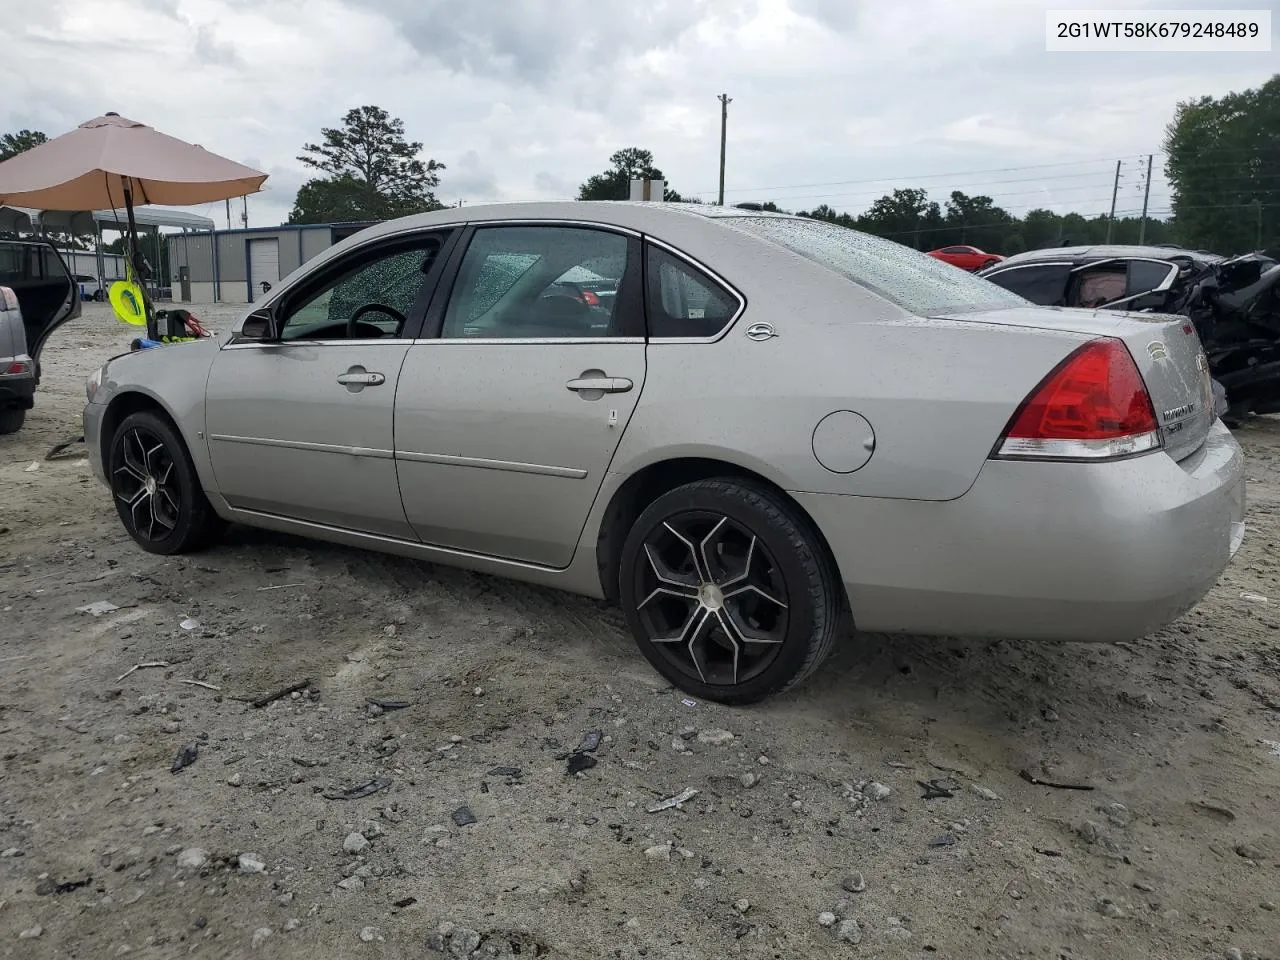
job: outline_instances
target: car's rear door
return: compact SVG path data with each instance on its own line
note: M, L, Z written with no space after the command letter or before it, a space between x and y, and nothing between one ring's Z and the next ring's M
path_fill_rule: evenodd
M449 290L443 286L427 317L427 336L410 347L396 394L395 448L405 515L416 533L426 544L557 568L569 564L597 492L642 391L646 372L639 237L588 223L477 224L469 233ZM618 295L593 307L575 297L555 295L554 287L571 269L581 267L619 282Z
M218 353L207 384L205 420L210 455L219 491L234 508L386 536L415 539L401 505L394 455L393 412L396 388L405 355L418 332L430 293L443 270L452 233L435 229L363 245L324 265L316 274L289 288L269 308L278 337L269 341L235 338Z
M27 351L35 364L38 379L40 354L50 335L61 325L80 314L79 289L57 250L50 243L27 241L0 240L0 284L10 287L17 297L22 314Z

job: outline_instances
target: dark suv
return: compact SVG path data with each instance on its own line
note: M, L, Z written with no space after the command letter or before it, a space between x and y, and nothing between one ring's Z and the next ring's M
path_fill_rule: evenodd
M56 249L44 240L0 240L0 434L16 432L24 423L26 411L33 406L34 393L40 379L40 353L49 336L56 327L80 314L81 304L79 288Z

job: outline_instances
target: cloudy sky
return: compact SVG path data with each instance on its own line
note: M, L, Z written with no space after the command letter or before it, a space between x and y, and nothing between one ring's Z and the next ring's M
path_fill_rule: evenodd
M1157 152L1150 204L1158 214L1169 206L1158 150L1177 101L1256 86L1280 69L1280 53L1128 54L1045 52L1045 10L1066 8L1277 7L1277 0L1112 0L1098 3L1040 0L0 0L7 44L0 60L0 132L26 127L55 135L110 109L270 173L265 192L249 199L250 226L283 221L306 174L295 155L352 106L376 103L404 120L410 137L446 166L438 194L445 203L567 198L621 146L648 147L676 190L714 201L718 177L720 92L730 94L727 201L771 199L792 210L825 204L856 212L894 186L923 186L940 202L952 188L988 195L1015 213L1035 206L1105 213L1117 158L1125 160L1118 210L1140 209L1146 153ZM221 204L197 210L226 224Z

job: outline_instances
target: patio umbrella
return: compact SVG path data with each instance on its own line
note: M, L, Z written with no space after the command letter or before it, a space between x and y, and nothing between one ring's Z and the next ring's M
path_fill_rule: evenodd
M0 205L63 211L87 211L124 206L127 214L130 257L135 275L145 278L138 250L134 203L179 206L204 204L258 192L268 175L113 113L107 113L65 134L0 163ZM149 298L145 303L149 321L151 312Z

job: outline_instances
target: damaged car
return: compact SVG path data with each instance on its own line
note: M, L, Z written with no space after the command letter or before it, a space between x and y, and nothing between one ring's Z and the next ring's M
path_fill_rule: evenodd
M1205 350L1214 384L1220 414L1228 425L1238 425L1249 413L1280 413L1280 262L1257 252L1229 258L1202 251L1169 246L1089 246L1038 250L1018 255L979 273L983 277L1040 305L1184 315L1191 320Z

